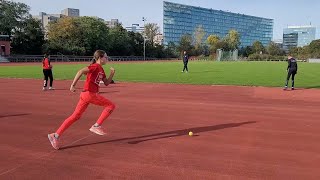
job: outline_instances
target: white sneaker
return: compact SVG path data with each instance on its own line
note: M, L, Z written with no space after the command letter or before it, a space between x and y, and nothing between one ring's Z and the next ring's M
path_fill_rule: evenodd
M94 133L102 136L106 134L106 133L101 126L95 127L96 126L92 126L89 130Z
M42 90L45 91L48 89L45 87L43 87Z
M99 82L99 86L101 86L101 84L105 84L103 83L105 82L101 81Z
M49 90L54 90L56 88L50 87L49 86Z

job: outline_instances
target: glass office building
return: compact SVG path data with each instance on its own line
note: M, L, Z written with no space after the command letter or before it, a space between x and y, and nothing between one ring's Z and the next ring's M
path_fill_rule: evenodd
M170 42L179 43L180 39L184 34L188 34L193 35L197 27L201 25L204 30L206 34L203 41L205 41L209 35L213 34L217 35L222 38L232 29L236 30L240 33L241 39L240 38L241 47L250 46L252 45L254 41L259 41L265 46L269 44L272 39L273 33L273 19L264 18L235 13L218 10L204 8L191 6L168 2L164 1L163 6L163 21L164 43L167 44Z
M309 45L314 39L315 41L316 31L316 27L310 26L288 26L288 28L285 28L283 32L283 46L284 50L288 51L290 48L295 47L301 47Z

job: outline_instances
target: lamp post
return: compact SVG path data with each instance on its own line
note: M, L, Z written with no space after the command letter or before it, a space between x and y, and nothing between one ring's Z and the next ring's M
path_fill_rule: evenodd
M144 35L144 62L146 59L146 49L145 51L146 47L145 48L146 44L145 46L146 42L146 39Z
M142 21L144 22L144 27L143 31L144 31L143 35L144 41L144 62L145 60L145 54L146 54L145 50L146 46L145 48L146 41L146 37L145 28L145 21L146 21L145 17L142 17Z

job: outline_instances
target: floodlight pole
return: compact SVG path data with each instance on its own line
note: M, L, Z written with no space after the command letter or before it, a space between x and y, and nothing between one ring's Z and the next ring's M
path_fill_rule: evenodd
M146 49L145 51L146 47L146 39L145 35L146 37L145 28L145 21L146 21L145 17L142 17L142 21L144 22L144 30L142 31L144 31L143 35L144 41L144 62L145 60L146 56L145 58L146 54Z

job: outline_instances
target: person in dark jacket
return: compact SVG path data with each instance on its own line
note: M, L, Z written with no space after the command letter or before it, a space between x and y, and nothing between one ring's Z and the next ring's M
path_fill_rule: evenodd
M186 52L185 50L184 52L183 59L184 67L182 71L183 73L186 69L186 73L188 73L188 63L189 57Z
M288 85L288 83L291 75L292 82L292 86L291 89L294 90L294 83L295 75L297 74L298 68L297 62L296 59L289 55L288 57L288 61L287 72L288 72L286 82L284 89L285 90L287 89Z

